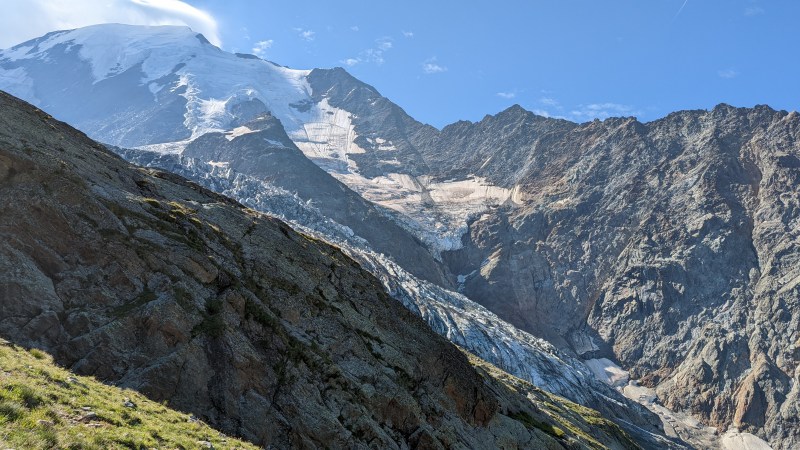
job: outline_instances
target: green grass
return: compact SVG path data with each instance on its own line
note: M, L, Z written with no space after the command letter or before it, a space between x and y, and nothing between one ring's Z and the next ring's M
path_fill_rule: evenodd
M636 449L640 448L618 425L606 418L596 411L540 389L527 382L505 372L462 349L472 365L509 388L519 393L525 393L535 406L534 414L524 411L516 411L509 414L510 418L519 422L529 429L538 429L562 442L568 442L576 439L581 442L583 448L595 449L599 450L608 448L596 439L602 434L619 442L627 449Z
M88 377L77 376L55 365L50 356L40 350L33 349L29 351L0 342L0 448L34 449L192 449L201 448L199 441L211 442L216 449L257 449L254 445L232 438L227 437L199 421L190 420L190 416L149 400L137 392L106 385Z
M160 208L161 206L160 202L158 200L151 198L143 198L142 201L147 204L151 206L156 208Z
M562 429L552 424L541 421L536 419L526 412L524 411L520 411L515 413L510 414L509 417L521 423L529 429L536 428L557 438L563 438L565 434Z

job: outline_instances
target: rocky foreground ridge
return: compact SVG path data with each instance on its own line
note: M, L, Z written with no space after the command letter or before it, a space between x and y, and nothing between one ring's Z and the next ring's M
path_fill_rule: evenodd
M539 390L479 362L473 362L385 293L376 279L335 248L297 233L282 223L245 209L235 202L166 173L132 167L79 132L11 96L0 94L0 256L0 334L14 343L46 349L61 364L75 372L134 389L181 410L191 412L221 430L264 446L313 448L326 446L406 448L484 447L537 448L637 448L618 427L596 413Z

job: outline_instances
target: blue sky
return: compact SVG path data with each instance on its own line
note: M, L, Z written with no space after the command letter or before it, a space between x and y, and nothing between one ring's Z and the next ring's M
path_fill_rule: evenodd
M647 122L679 109L709 108L721 102L745 107L764 103L779 109L796 110L800 105L800 60L797 49L800 0L584 0L460 2L450 1L338 1L156 0L107 0L104 16L95 7L77 16L72 22L91 21L186 23L216 39L225 50L254 53L283 65L299 68L343 66L355 76L372 85L419 120L439 127L461 119L478 120L516 103L537 113L583 121L615 115L634 115ZM10 10L37 3L45 14L61 3L74 10L83 0L11 0ZM8 44L12 31L0 32L0 44ZM72 25L61 10L58 25ZM19 35L37 30L29 24Z

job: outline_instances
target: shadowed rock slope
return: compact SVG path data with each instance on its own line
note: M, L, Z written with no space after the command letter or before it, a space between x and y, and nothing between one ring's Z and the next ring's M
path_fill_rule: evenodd
M219 429L259 444L283 448L351 447L416 448L637 448L618 427L588 410L501 375L494 368L475 368L468 358L382 291L379 282L337 249L297 233L284 225L170 174L134 168L73 129L11 96L0 94L0 334L16 344L47 349L59 363L76 372L137 390L153 399L193 413Z

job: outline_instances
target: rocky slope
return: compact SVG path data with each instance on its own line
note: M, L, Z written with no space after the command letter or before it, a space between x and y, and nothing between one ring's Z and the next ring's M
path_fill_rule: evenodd
M335 244L381 281L386 291L410 310L424 319L432 329L452 342L506 371L543 389L597 410L615 422L647 447L662 448L680 444L667 442L663 437L662 426L657 417L596 378L583 363L559 351L550 344L514 327L462 295L417 278L388 257L373 250L367 241L354 234L351 229L335 222L295 194L255 178L237 172L228 167L208 164L187 156L111 147L126 159L140 165L158 168L182 175L206 187L242 201L245 205L288 221L297 229ZM231 140L234 148L238 138Z
M132 167L80 133L7 94L0 94L0 235L0 296L0 334L18 344L43 348L54 354L55 360L78 373L139 390L151 398L197 415L220 429L264 446L314 448L322 446L417 448L469 447L636 448L616 425L580 407L481 368L384 293L377 280L335 248L295 232L281 222L263 216L175 176Z
M313 164L293 145L286 132L308 151L324 155L348 152L348 115L312 101L306 78L310 71L290 69L253 57L225 52L212 45L202 36L185 27L148 27L108 24L67 31L55 32L0 52L0 88L30 102L105 143L127 146L149 145L162 152L186 151L187 155L227 164L243 173L268 180L273 184L299 194L304 200L313 201L328 216L353 229L379 251L389 254L418 276L444 286L451 284L443 266L439 265L416 237L379 212L376 207ZM231 152L227 142L234 137L240 137L237 152ZM339 159L320 156L315 162L335 161L326 167L338 167ZM245 123L262 132L259 137L248 136L252 131Z
M234 141L254 131L243 124L267 110L280 120L290 139L306 157L363 197L391 210L397 222L425 243L441 266L429 280L459 291L520 328L552 342L562 350L584 359L610 357L655 391L666 406L687 411L722 430L735 426L767 438L777 449L800 445L798 420L798 275L798 115L764 108L740 109L722 105L712 111L684 111L647 124L626 118L579 124L536 116L516 106L476 123L459 122L439 130L420 124L372 88L340 70L293 71L256 59L227 55L186 30L149 31L95 27L46 36L0 53L0 85L39 105L54 105L75 125L108 142L127 145L150 144L149 150L180 153L206 132L220 133ZM193 154L208 164L238 164L235 153L203 148ZM114 104L112 90L132 99L127 105ZM412 273L416 265L398 255L395 260ZM93 98L81 111L74 111L73 103ZM69 73L75 77L54 78L51 73ZM214 145L228 146L216 135ZM104 35L120 35L109 42Z
M499 148L478 140L479 134L501 142L515 142L517 165L500 159L462 169L518 183L526 196L524 204L473 220L463 248L445 256L454 273L473 273L465 283L465 293L519 326L587 357L610 354L656 390L667 407L694 412L712 426L742 428L769 439L777 448L793 448L800 438L796 412L798 407L798 285L800 173L800 116L763 107L739 109L721 105L712 111L685 111L645 125L633 119L615 119L579 125L547 120L514 109L469 127L462 124L442 131L481 148ZM431 150L430 155L447 155L453 165L465 147ZM455 139L447 135L431 148Z
M440 253L463 293L512 323L584 358L611 356L658 393L659 398L670 408L694 413L706 423L724 430L730 427L754 432L780 449L799 445L798 406L798 285L798 203L800 196L800 115L761 106L750 109L721 105L711 111L684 111L645 125L630 117L582 124L537 116L516 106L476 123L458 122L440 131L417 123L370 87L336 70L309 74L312 86L329 96L327 103L355 113L354 128L359 136L390 136L393 149L377 148L352 157L361 171L374 179L389 176L425 180L424 190L438 182L476 179L513 193L502 205L460 218L470 223L461 243ZM368 197L373 193L357 181L352 187ZM418 211L430 206L418 201ZM392 166L392 160L409 162Z

